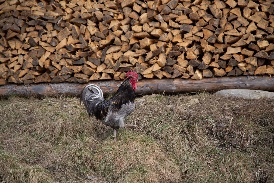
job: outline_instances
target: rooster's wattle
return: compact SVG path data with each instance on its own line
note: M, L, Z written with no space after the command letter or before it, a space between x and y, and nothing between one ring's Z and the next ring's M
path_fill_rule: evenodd
M114 137L116 137L116 132L120 127L125 127L124 118L130 114L134 111L135 107L134 101L136 96L135 91L137 87L138 75L135 71L130 71L126 73L126 79L122 83L115 94L108 100L104 99L103 93L99 86L92 84L85 86L82 92L81 96L81 100L84 104L89 116L95 116L97 120L102 120L105 125L109 126L114 129ZM134 125L126 125L130 127Z

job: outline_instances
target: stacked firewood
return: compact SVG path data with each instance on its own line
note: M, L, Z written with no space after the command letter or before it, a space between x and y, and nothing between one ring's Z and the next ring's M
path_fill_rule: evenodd
M227 76L254 75L274 75L274 6L271 0L228 0L224 1L218 0L160 0L152 1L130 0L58 0L54 1L16 0L0 0L0 84L14 83L75 82L85 83L94 80L101 80L112 79L119 80L124 78L124 72L131 69L136 70L143 78L173 78L196 79Z

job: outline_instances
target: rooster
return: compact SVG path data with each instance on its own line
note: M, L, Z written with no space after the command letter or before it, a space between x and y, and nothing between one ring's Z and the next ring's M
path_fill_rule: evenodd
M82 92L80 101L82 101L90 117L91 116L95 116L97 120L101 120L104 124L113 128L114 132L114 138L116 138L116 134L118 129L122 127L135 127L135 125L125 125L124 118L130 114L134 111L135 107L134 101L136 96L135 91L137 87L138 78L138 74L134 71L130 71L126 73L126 79L122 83L115 94L108 100L104 99L103 93L99 86L92 84L85 86Z

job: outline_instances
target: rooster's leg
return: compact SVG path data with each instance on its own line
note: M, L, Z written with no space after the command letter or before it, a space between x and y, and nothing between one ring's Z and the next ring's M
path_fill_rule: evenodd
M114 139L116 139L116 135L117 133L116 129L114 129L114 132L113 136L114 134Z

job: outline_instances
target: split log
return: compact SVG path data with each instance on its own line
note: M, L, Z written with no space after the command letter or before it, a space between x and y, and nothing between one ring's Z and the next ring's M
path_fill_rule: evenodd
M203 2L198 0L193 3L175 0L151 1L145 2L133 0L115 2L106 0L107 1L72 1L68 3L61 1L39 3L35 1L28 3L21 1L3 1L0 6L0 14L1 18L0 25L1 30L0 37L0 63L3 68L0 73L0 85L8 83L70 82L88 82L92 80L123 79L124 72L132 69L138 71L141 76L147 78L172 78L199 79L210 77L217 77L247 75L273 75L274 46L273 41L274 23L273 6L270 1L248 1L244 0L208 1Z

